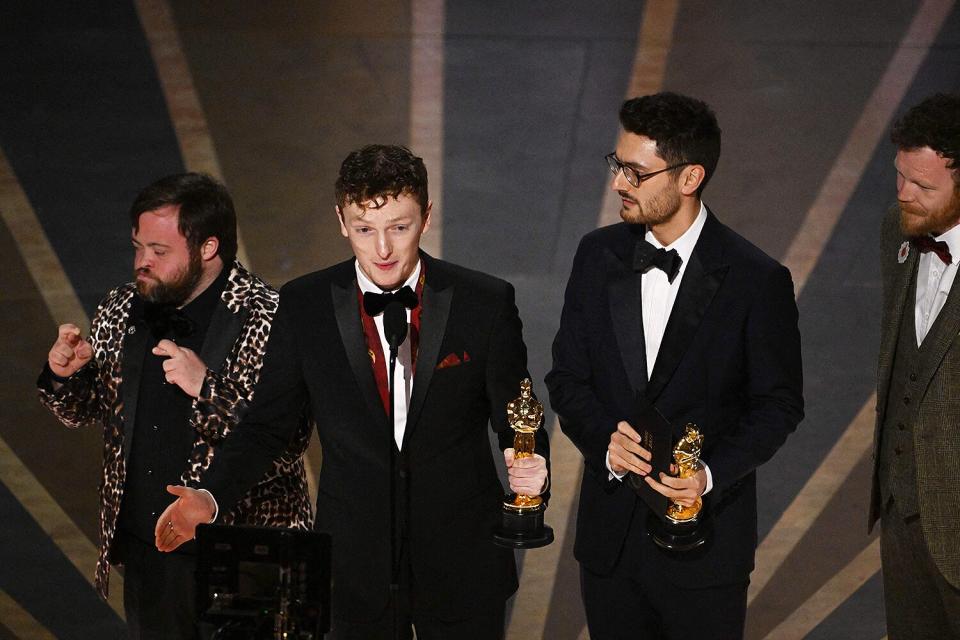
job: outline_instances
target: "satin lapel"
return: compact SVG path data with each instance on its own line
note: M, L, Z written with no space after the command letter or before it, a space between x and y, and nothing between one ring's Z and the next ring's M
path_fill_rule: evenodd
M361 390L365 403L373 416L387 427L387 417L378 391L371 364L361 322L355 280L349 282L331 283L331 291L335 314L342 342L351 368Z
M140 304L138 298L134 297L123 342L120 393L123 401L124 457L125 464L129 462L129 457L132 450L132 444L144 358L150 337L150 333L144 323L133 320L140 316L139 310Z
M247 309L241 308L238 314L231 313L226 304L221 301L216 307L206 334L200 355L201 359L211 371L221 372L224 363L231 351L238 338L249 313Z
M912 289L911 284L918 269L919 251L910 251L905 262L898 268L892 296L893 302L893 307L888 321L883 329L881 338L878 374L879 387L878 392L878 406L883 408L888 390L891 371L889 366L892 362L902 322L903 313L907 304L913 305L913 301L908 301L908 294ZM953 290L948 299L948 306L953 296Z
M441 268L436 261L424 257L427 266L421 304L423 305L420 323L420 338L411 397L403 440L404 444L408 441L411 433L415 428L424 403L425 397L435 370L446 329L455 286L443 282L442 275L436 273Z
M637 273L626 266L611 254L608 254L608 267L612 272L607 284L608 301L614 333L621 356L631 387L639 394L643 394L647 386L647 367L645 351L645 339L643 329L641 295L641 273Z
M949 349L958 338L960 331L960 282L955 281L948 296L947 300L937 317L931 330L925 338L923 342L918 365L918 383L920 388L925 390L939 367Z
M715 236L717 230L714 225L719 224L711 214L707 221L684 273L664 334L647 389L647 397L654 402L672 376L687 349L691 344L705 313L722 282L728 268L720 263L720 247Z

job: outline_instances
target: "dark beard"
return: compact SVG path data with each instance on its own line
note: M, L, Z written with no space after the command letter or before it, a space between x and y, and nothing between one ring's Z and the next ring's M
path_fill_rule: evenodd
M957 224L960 219L960 188L955 188L952 197L944 208L924 216L911 215L909 206L899 205L900 213L900 224L902 235L909 237L915 237L925 235L940 235Z
M144 300L151 303L169 305L180 307L192 296L202 276L202 266L200 253L191 249L187 268L179 273L174 280L166 282L157 280L151 287L147 287L147 282L137 281L138 292ZM147 270L145 274L150 275Z

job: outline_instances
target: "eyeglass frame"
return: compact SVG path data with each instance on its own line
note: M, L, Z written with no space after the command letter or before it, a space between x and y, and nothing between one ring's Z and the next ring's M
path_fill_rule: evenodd
M668 171L695 163L687 161L670 166L660 170L642 174L634 168L624 163L616 156L616 152L612 152L604 157L613 176L623 171L624 177L628 183L636 189L645 181L657 175ZM637 182L632 181L630 177L632 175Z

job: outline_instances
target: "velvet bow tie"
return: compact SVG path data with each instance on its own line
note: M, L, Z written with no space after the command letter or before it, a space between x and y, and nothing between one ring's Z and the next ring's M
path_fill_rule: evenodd
M933 251L946 265L952 264L952 257L946 242L934 240L932 237L925 235L911 238L911 243L915 247L922 253Z
M410 286L405 286L393 293L383 293L365 292L363 295L363 306L365 311L369 316L373 317L382 313L390 302L395 300L399 302L407 309L412 309L416 307L419 302L417 295Z
M670 283L674 281L680 270L683 261L676 250L672 249L668 251L662 248L657 248L645 241L640 241L634 256L634 270L640 272L645 271L652 267L662 270L667 276Z

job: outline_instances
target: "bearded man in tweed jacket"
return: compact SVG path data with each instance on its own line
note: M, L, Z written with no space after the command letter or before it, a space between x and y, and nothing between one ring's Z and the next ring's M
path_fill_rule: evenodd
M960 249L960 95L938 94L911 108L894 126L892 139L897 148L896 161L898 207L890 211L883 223L881 245L883 300L873 483L869 525L881 520L881 551L888 630L891 640L902 638L960 638L960 548L957 543L960 530L960 280L956 279Z
M161 554L154 546L154 522L172 493L197 484L253 397L278 300L278 293L236 261L236 224L233 203L225 188L206 176L189 173L162 178L142 191L131 208L136 281L116 288L99 304L87 339L72 323L61 326L38 384L41 400L67 427L100 424L104 430L103 475L100 490L100 553L95 582L101 597L107 596L110 563L125 565L124 604L131 638L196 638L194 581L195 549L187 544L173 554ZM302 460L312 428L305 414L292 442L252 490L224 515L224 522L309 529L313 519Z

